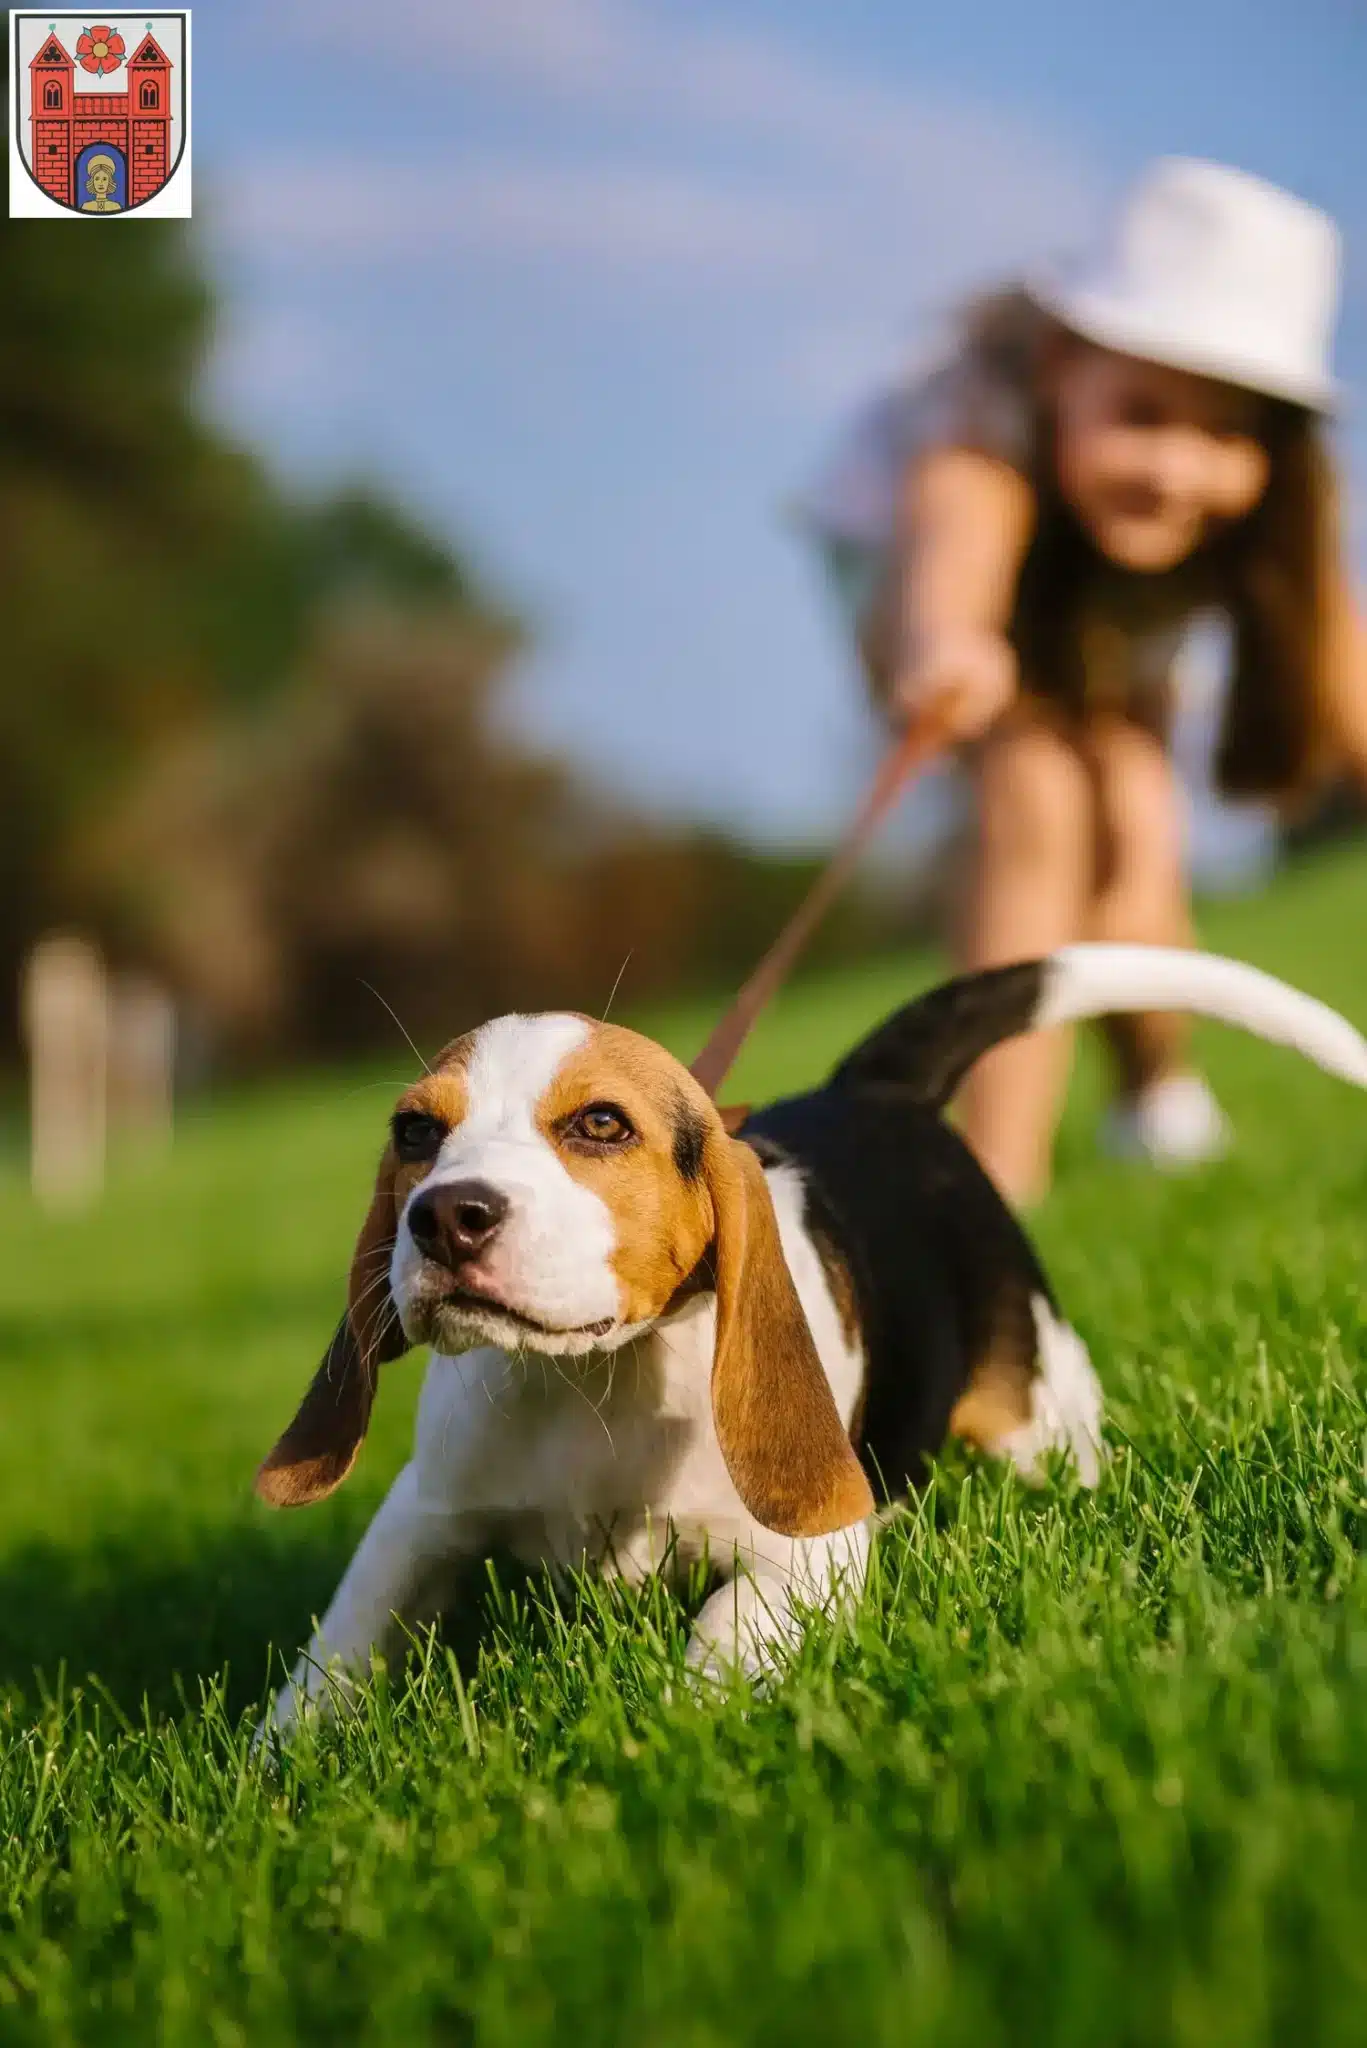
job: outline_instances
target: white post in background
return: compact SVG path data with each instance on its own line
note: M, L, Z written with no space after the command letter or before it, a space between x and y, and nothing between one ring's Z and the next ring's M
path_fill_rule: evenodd
M117 977L113 983L110 1019L108 1079L110 1120L116 1138L124 1138L142 1153L165 1150L172 1135L177 1030L175 1006L166 990L148 975L131 974Z
M106 1148L109 1005L105 967L96 949L75 936L56 935L40 941L29 954L21 1001L30 1064L31 1176L35 1198L53 1212L80 1210L97 1200L103 1188Z

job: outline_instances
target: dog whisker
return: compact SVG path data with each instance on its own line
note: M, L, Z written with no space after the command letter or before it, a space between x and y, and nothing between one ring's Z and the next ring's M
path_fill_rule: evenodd
M619 969L600 1022L606 1022L633 953L629 950Z
M410 1082L410 1076L406 1076L376 1079L356 1086L342 1093L338 1099L343 1102L350 1102L362 1094L372 1092L382 1088L392 1091L406 1089Z
M557 1361L553 1361L556 1376L581 1398L602 1427L610 1450L615 1458L616 1450L611 1432L599 1408L591 1399L577 1377L565 1372Z
M430 1077L433 1071L395 1010L383 995L369 983L362 978L359 983L378 1000L393 1020L426 1073Z

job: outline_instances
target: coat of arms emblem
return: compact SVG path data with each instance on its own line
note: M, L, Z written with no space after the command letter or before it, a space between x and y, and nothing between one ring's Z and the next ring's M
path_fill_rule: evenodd
M148 16L90 16L54 11L11 14L11 80L15 97L11 120L10 217L187 217L190 213L189 89L190 19L188 12Z

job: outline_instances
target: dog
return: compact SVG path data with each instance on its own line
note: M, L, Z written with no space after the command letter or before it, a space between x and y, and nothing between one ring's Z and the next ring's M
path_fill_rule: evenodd
M631 1029L570 1013L501 1017L457 1040L399 1101L352 1263L346 1311L297 1414L257 1474L260 1496L281 1507L321 1500L346 1479L366 1433L380 1367L416 1344L431 1345L412 1455L370 1525L317 1632L263 1726L285 1731L309 1705L344 1703L358 1673L443 1609L460 1562L503 1545L526 1561L640 1577L706 1560L722 1580L695 1618L686 1661L698 1674L771 1676L810 1608L837 1608L861 1587L878 1514L917 1486L947 1436L958 1436L1037 1480L1051 1451L1067 1453L1083 1486L1095 1486L1103 1465L1101 1390L1082 1341L1065 1321L1024 1230L942 1113L972 1063L1014 1034L1116 1012L1162 1009L1201 1013L1287 1044L1354 1085L1367 1086L1367 1042L1337 1013L1253 968L1197 952L1081 944L1036 961L963 976L903 1007L843 1060L821 1088L758 1111L720 1112L676 1059Z

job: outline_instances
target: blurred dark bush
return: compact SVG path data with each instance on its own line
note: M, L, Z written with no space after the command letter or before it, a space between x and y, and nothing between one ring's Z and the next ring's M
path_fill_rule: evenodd
M722 835L647 821L530 750L511 728L501 699L523 630L454 553L377 494L359 485L315 501L292 496L205 416L199 390L214 314L190 229L147 222L134 234L84 236L79 261L54 224L4 221L0 236L0 972L13 993L26 947L53 924L77 924L120 960L159 969L186 1002L219 1057L239 1061L347 1051L394 1038L374 989L425 1042L502 1008L605 1004L625 961L629 999L734 981L749 968L818 862L759 855ZM816 959L886 942L905 922L905 907L855 890L820 935ZM16 1027L12 994L3 1029L12 1050Z

